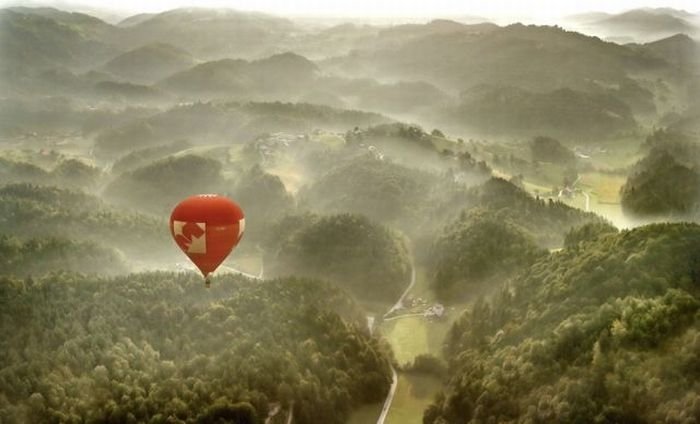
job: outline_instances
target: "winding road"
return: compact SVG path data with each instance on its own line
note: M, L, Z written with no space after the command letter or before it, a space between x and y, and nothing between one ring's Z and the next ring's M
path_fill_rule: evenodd
M582 189L581 188L581 192L585 198L585 211L589 211L590 209L590 198L589 194ZM580 174L575 181L570 185L569 190L573 190L578 182L581 180ZM562 197L564 189L563 189L559 191L558 196L560 198Z
M416 277L415 267L412 260L411 263L411 276L410 283L396 303L382 316L386 317L393 312L402 308L403 308L403 302L405 298L410 291L413 287L415 283Z
M392 374L392 383L389 392L385 401L380 415L377 420L377 424L384 424L385 421L392 404L396 391L398 383L398 379L396 371L392 364L390 365ZM390 308L388 312L383 315L384 319L388 315L397 310L403 308L403 301L415 284L416 276L415 266L413 260L411 260L411 276L409 284L395 304ZM368 316L367 319L371 335L373 328L374 320L374 316ZM391 318L385 320L391 320ZM397 317L392 318L396 319Z
M415 317L422 317L426 315L423 313L411 313L407 314L398 315L388 318L384 319L384 321L391 321L400 319L404 318Z
M377 421L377 424L384 424L386 418L391 407L398 383L398 379L396 371L392 364L391 368L392 374L392 383L387 397L385 401L380 415Z
M395 368L391 364L392 382L389 392L384 402L382 410L377 420L377 424L384 424L391 407L396 391L398 383L398 377ZM416 273L413 261L411 261L411 275L409 283L407 287L401 295L397 302L382 316L384 317L404 307L403 303L406 297L415 284L416 278ZM222 273L230 273L242 275L248 278L262 280L265 271L262 263L259 275L250 274L228 266L220 266ZM368 328L371 335L374 329L375 317L367 315L367 320ZM289 409L286 424L291 424L293 420L293 404ZM279 405L266 419L266 423L270 422L273 416L280 412ZM384 320L392 320L407 316L414 316L423 314L409 314L388 318Z

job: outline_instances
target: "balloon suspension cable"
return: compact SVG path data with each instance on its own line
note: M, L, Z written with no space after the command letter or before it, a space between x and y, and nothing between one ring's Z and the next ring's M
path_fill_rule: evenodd
M210 274L207 274L207 276L205 276L205 286L206 288L210 288L211 284L211 278Z

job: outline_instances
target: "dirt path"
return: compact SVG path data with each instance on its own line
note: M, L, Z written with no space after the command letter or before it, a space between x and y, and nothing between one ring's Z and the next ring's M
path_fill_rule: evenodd
M412 259L411 264L411 276L410 283L396 303L382 316L386 317L393 312L402 308L403 308L403 302L405 298L413 287L415 283L416 279L416 273L414 264Z
M386 418L391 407L398 383L398 379L397 374L393 366L391 366L392 376L392 382L389 393L385 401L380 415L377 421L377 424L384 424Z

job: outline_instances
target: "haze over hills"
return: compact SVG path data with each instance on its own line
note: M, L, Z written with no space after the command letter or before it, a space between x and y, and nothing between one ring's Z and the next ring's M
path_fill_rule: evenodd
M104 65L103 70L133 82L142 83L154 82L180 71L190 68L195 64L194 58L186 51L170 44L157 43L145 45L127 52L112 59Z
M311 17L207 7L141 8L139 13L108 20L60 8L19 6L0 9L0 412L0 423L96 422L283 424L430 424L500 422L692 422L700 420L698 326L700 242L700 52L697 14L673 8L596 12L538 23L482 13L490 3L465 13L402 16ZM204 284L199 272L177 248L183 238L207 250L211 245L188 229L170 240L168 216L183 197L215 193L234 199L245 213L238 225L239 244Z
M696 63L697 42L678 36L637 47L617 45L556 28L515 25L500 27L494 24L467 25L441 19L424 24L409 24L383 29L352 27L348 37L359 42L332 57L314 62L290 51L299 46L313 58L326 48L318 44L319 51L309 51L317 37L325 43L329 28L315 33L288 21L261 15L218 10L184 9L151 16L127 29L107 24L94 18L47 9L17 8L3 12L8 22L4 65L13 89L28 93L39 83L59 91L92 90L91 86L104 81L154 85L177 98L284 99L321 102L333 106L367 108L377 112L395 113L403 118L420 113L435 124L492 134L492 125L477 114L461 119L470 102L490 103L482 94L474 98L474 88L488 85L500 87L500 95L515 99L524 96L524 103L502 102L487 114L508 120L531 102L551 102L556 109L562 101L554 91L544 98L535 93L565 88L575 90L583 100L569 107L576 122L570 130L585 138L595 134L582 134L575 126L589 127L585 117L591 114L618 120L616 132L633 130L632 118L646 118L662 106L670 84L682 90ZM256 27L276 30L276 36L254 36L260 47L253 61L240 58L252 56L244 50L227 51L230 47L216 46L215 40L229 39L244 40L247 35L215 34L218 30L259 31ZM556 124L534 120L530 124L560 136ZM507 134L528 129L510 122L497 132ZM23 27L42 26L32 39L21 37ZM196 22L214 22L206 32L196 36ZM623 103L636 115L631 117L622 104L610 106L595 100L608 97L607 104ZM271 47L289 52L259 57ZM64 75L58 80L45 70L59 68ZM121 86L130 101L137 87ZM105 74L85 73L88 61L94 70ZM187 34L187 42L168 33ZM141 89L141 98L152 98L152 94ZM45 18L54 23L55 28L41 24ZM120 86L112 84L110 90L120 90ZM44 51L46 43L55 47ZM29 74L18 70L32 68ZM104 92L105 83L97 91ZM60 28L60 35L52 33Z
M698 36L698 15L687 11L670 8L640 8L617 14L598 14L594 13L571 16L567 18L574 28L609 39L627 42L646 42L680 33L693 36Z

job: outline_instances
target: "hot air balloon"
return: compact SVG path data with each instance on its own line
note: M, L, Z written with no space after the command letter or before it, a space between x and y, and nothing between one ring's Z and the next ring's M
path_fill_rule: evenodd
M242 238L245 226L245 221L242 209L234 202L226 197L214 194L203 194L189 197L180 202L172 211L170 219L170 227L171 233L176 243L180 248L199 269L205 278L205 286L210 287L210 276L236 246Z

